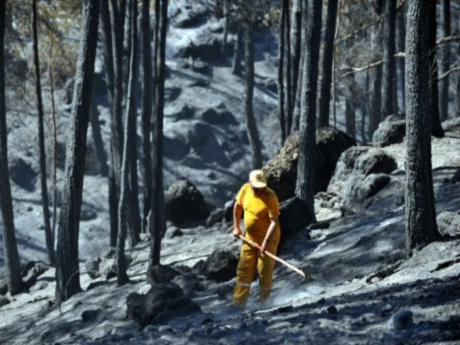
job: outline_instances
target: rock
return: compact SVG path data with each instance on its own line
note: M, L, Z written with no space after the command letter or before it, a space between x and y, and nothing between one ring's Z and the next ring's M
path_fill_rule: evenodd
M335 305L330 305L332 306L327 307L327 309L326 309L328 314L335 315L336 315L338 311Z
M442 126L444 130L445 131L449 131L460 130L460 117L456 117L444 121L443 123L442 121Z
M352 196L351 192L353 188L359 188L355 184L362 181L371 174L377 174L381 173L386 174L390 173L396 169L397 165L394 159L388 155L381 149L364 146L365 147L351 147L342 153L337 164L334 174L327 189L328 193L333 193L345 197L345 194Z
M184 59L180 65L183 69L189 69L193 71L204 75L208 77L212 77L212 69L210 65L204 62L200 59L194 60L196 59L189 58L188 59Z
M198 60L199 59L205 61L213 61L221 59L222 43L218 37L210 33L203 33L202 35L196 36L187 44L179 48L176 55L176 59L178 57L190 58Z
M187 273L176 276L172 281L174 283L178 285L183 291L185 296L190 298L193 294L195 290L200 289L200 283L198 278L195 274L190 272L191 273Z
M10 302L10 300L6 297L4 296L0 296L0 308L5 305L9 304Z
M94 309L90 310L87 310L83 311L81 315L82 319L82 322L86 323L87 322L92 322L97 320L101 312L101 309Z
M280 205L280 215L279 219L281 231L282 235L281 238L282 244L287 239L303 229L312 222L313 218L303 201L297 198L298 197L294 197L283 201Z
M2 278L1 280L0 278L0 295L6 295L8 292L8 282L6 278Z
M366 176L373 173L383 173L388 174L397 169L397 164L394 158L385 153L383 150L375 148L371 148L363 154L358 157L354 167L354 170Z
M193 108L186 104L185 103L182 107L178 109L174 107L171 112L167 111L165 111L165 117L171 118L175 120L175 121L180 120L187 120L193 118L195 114L195 108Z
M460 213L458 210L457 212L443 211L437 216L437 220L438 230L444 238L456 238L460 237Z
M183 231L182 231L177 227L173 226L169 228L168 229L166 233L167 238L171 239L177 237L183 236L184 235Z
M176 100L180 95L182 91L182 89L178 87L167 87L169 88L165 88L165 101L170 102L172 102Z
M180 180L171 185L169 189L166 191L165 196L166 214L168 219L172 221L177 226L179 226L193 222L203 220L210 214L210 208L197 188L190 182L186 180Z
M206 220L206 226L208 226L208 227L223 221L224 219L225 209L223 208L217 208L212 211L211 212Z
M143 327L149 324L165 324L175 317L187 315L201 310L191 299L185 296L181 288L177 285L173 283L159 283L154 286L144 295L142 294L132 293L128 296L126 301L128 318L135 320Z
M390 176L383 174L371 174L368 176L364 177L360 175L356 175L351 179L348 182L345 188L344 195L344 206L346 209L353 210L354 208L354 204L360 205L367 199L375 195L383 188L388 185L391 180Z
M388 328L392 330L403 330L409 328L413 323L413 315L412 311L402 309L404 310L400 310L393 315L390 319L388 324Z
M89 205L85 203L83 203L81 209L80 216L80 220L83 221L88 221L93 220L97 218L97 212L93 209L96 209L91 205Z
M220 249L216 249L208 258L204 266L204 273L208 280L212 280L218 282L222 282L227 281L235 277L236 273L236 268L238 263L238 259L237 255L233 252L228 250Z
M27 161L19 157L14 157L9 160L9 172L11 180L18 186L30 192L33 192L35 188L35 182L38 174Z
M238 125L238 122L236 120L234 115L230 112L226 110L222 111L220 109L220 111L214 108L210 108L201 113L201 117L203 121L216 125L223 126L234 125Z
M373 144L378 147L382 147L394 144L403 142L405 134L405 120L397 120L393 117L387 117L384 121L380 122L379 126L375 131L372 138Z
M91 279L95 279L101 276L99 271L101 260L98 256L98 258L91 260L87 261L85 264L86 273L90 276Z
M164 134L164 153L165 157L174 160L180 160L185 158L190 151L190 148L182 137L170 137Z
M151 268L150 269L148 273L148 280L151 285L162 283L164 283L172 281L176 276L180 274L178 271L169 266L163 265L156 265Z
M29 288L34 285L37 281L38 277L48 270L49 268L47 265L42 262L36 261L28 261L24 266L22 270L22 277L24 284L26 288Z
M231 222L233 219L233 211L235 200L234 199L227 201L224 205L224 220L227 222Z
M297 173L297 164L299 148L299 133L295 132L288 137L282 149L269 162L263 169L267 177L269 186L275 191L281 201L288 199L294 196L295 185ZM355 141L350 137L344 133L335 129L327 127L323 127L318 130L315 151L315 166L314 170L316 185L316 191L325 190L329 182L341 153L351 146L355 145Z
M173 22L173 25L178 28L185 29L190 28L194 28L205 24L206 20L209 15L209 11L203 6L192 6L179 9Z

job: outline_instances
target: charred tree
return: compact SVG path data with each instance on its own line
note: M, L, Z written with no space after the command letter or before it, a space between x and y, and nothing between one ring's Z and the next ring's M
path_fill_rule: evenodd
M306 26L305 37L303 79L300 120L299 123L300 133L299 156L297 168L296 193L297 197L304 202L313 219L315 219L314 204L314 178L313 174L314 158L314 149L316 141L316 101L318 77L318 66L320 43L322 8L322 0L308 0L308 10L303 13L309 16L305 20Z
M440 120L443 121L448 118L449 84L450 82L448 74L441 80L439 100L440 104ZM443 37L450 36L451 32L451 23L450 4L450 0L441 0L441 22ZM451 47L447 44L441 46L441 66L440 70L441 74L442 74L449 70L450 61L451 59L450 48Z
M373 79L372 88L372 92L370 104L369 124L368 129L368 136L371 140L375 130L376 130L382 118L381 110L382 100L382 66L380 65L375 68L375 74ZM371 35L371 48L374 52L380 45L380 38L377 30L372 30Z
M280 22L279 46L278 69L278 106L281 137L281 145L283 145L287 134L285 128L286 120L285 97L284 73L285 69L285 40L286 22L285 18L288 14L288 0L283 0L282 4L282 8Z
M142 138L144 185L145 185L143 197L143 218L142 227L146 233L147 216L150 210L150 205L152 186L152 170L151 145L150 136L151 132L153 88L152 60L151 39L150 12L150 0L143 0L142 5L141 23L142 27L142 56L143 78L142 83L143 87L142 96Z
M126 8L126 0L110 0L110 16L113 66L114 84L113 89L112 108L111 131L111 166L109 188L109 196L111 221L110 238L110 246L115 247L116 243L118 228L117 212L121 178L121 162L122 156L123 134L122 109L123 97L123 52L124 30L124 24Z
M168 0L157 1L156 14L158 25L155 26L157 40L155 42L155 50L158 51L158 64L155 64L155 100L153 134L152 138L153 152L153 163L151 212L149 218L149 228L151 239L151 245L149 259L149 267L147 276L150 277L151 268L160 263L161 241L166 229L165 209L164 202L163 171L163 128L164 106L165 65L166 58L165 56L166 44L167 22Z
M394 56L396 51L395 47L396 29L396 0L385 0L385 5L384 14L385 18L384 22L383 39L384 43L383 60L383 73L382 106L382 113L384 117L396 113L396 61Z
M436 12L436 1L429 1L426 6L429 6L427 24L429 28L428 33L428 39L430 63L430 77L428 85L431 93L429 98L430 102L430 111L432 123L431 126L431 135L438 137L444 137L444 132L441 125L439 105L438 76L437 56L436 49L436 43L437 37L436 33L437 29Z
M94 89L93 91L90 114L90 122L93 139L93 143L95 152L99 162L99 171L101 175L107 177L109 169L107 162L107 154L104 148L104 145L101 130L99 118L99 114Z
M430 51L431 44L429 30L433 27L429 25L432 7L425 0L413 0L408 3L407 20L406 51L406 104L407 108L406 139L407 144L406 155L405 215L407 248L409 252L414 249L422 247L431 242L440 239L437 229L431 165L430 106L431 90L426 87L430 82L432 65L432 55Z
M252 165L254 169L258 169L262 167L262 147L257 126L254 115L253 105L254 85L254 42L253 23L251 19L246 19L244 25L244 40L245 82L244 105L246 125L250 144L252 149Z
M38 25L37 4L37 0L33 0L32 3L33 21L32 21L34 61L35 77L35 88L37 101L38 123L38 137L39 155L40 177L40 181L42 197L42 204L45 232L45 236L49 262L53 267L55 262L54 247L54 240L51 227L49 205L49 200L47 182L46 154L45 147L44 120L44 114L43 105L41 84L40 65L38 41Z
M398 52L405 52L405 37L406 33L405 12L405 7L403 7L397 19L398 33L398 38L397 42L398 46ZM397 59L397 66L399 70L398 87L401 93L401 109L400 113L405 113L405 63L404 59Z
M331 91L332 72L333 64L334 42L337 18L338 0L329 0L327 10L326 27L324 49L322 64L322 79L320 92L319 115L319 127L329 126Z
M79 275L79 258L78 247L80 214L82 199L82 192L85 163L87 129L89 121L89 114L91 103L94 63L96 50L99 9L99 1L84 0L82 15L83 21L79 55L76 73L71 115L72 123L70 127L66 158L66 177L59 223L58 232L56 258L56 300L59 304L81 290Z
M224 30L223 37L222 50L221 52L224 57L227 52L228 42L228 37L230 22L230 7L229 0L223 0L224 20Z
M294 0L292 3L292 11L290 32L291 52L291 69L292 91L292 115L291 126L288 131L287 135L289 135L293 127L295 120L295 116L297 100L298 95L300 96L300 91L298 94L299 77L301 73L301 68L300 61L301 63L302 27L302 1L298 0Z
M237 33L237 36L234 45L234 53L232 67L232 74L240 76L242 71L242 67L243 49L244 49L243 42L243 32L240 28Z
M122 177L118 211L118 229L119 229L117 241L117 279L118 285L123 285L129 281L126 270L125 247L127 227L127 216L130 187L129 183L130 163L131 159L130 154L130 146L133 146L133 135L136 135L135 131L136 125L136 111L135 88L137 69L138 50L137 43L137 4L136 0L130 0L130 31L131 37L130 50L129 75L127 93L127 104L125 116L125 138L123 146L123 153L121 177Z
M0 206L2 215L3 231L3 241L5 261L6 278L7 278L9 292L13 295L18 293L22 290L23 286L20 263L17 247L15 232L14 217L9 176L8 163L7 130L6 114L5 93L4 37L5 27L5 15L6 1L0 1L0 197L1 201Z

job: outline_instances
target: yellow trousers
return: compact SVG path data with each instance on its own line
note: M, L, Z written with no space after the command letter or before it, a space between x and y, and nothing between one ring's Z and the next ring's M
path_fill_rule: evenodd
M236 274L236 283L233 295L233 303L238 306L244 306L249 296L251 283L256 279L256 270L258 273L260 293L259 294L259 301L264 302L269 296L271 291L273 270L275 266L275 261L244 242L241 248L239 261ZM272 235L267 245L266 250L276 255L280 237L280 231L276 230ZM246 237L259 244L263 241L251 237L246 234Z

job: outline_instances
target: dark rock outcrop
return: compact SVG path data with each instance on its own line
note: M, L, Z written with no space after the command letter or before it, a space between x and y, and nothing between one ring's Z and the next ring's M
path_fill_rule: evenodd
M394 116L389 116L383 121L379 124L377 129L374 133L372 139L374 145L380 147L388 146L389 145L403 142L405 134L405 122L404 120Z
M171 220L174 225L179 226L206 219L210 212L210 207L205 201L203 196L197 188L190 182L186 180L180 180L171 185L169 189L166 191L165 196L166 214L168 219Z
M208 257L204 266L204 273L208 280L212 280L218 282L222 282L227 281L235 277L238 260L237 256L234 252L229 250L217 249Z
M281 245L287 239L291 237L303 229L312 222L313 216L309 213L307 208L303 201L297 198L298 197L294 197L289 199L282 202L280 206L280 215L279 219L282 237L281 238Z
M26 288L30 288L32 286L36 283L39 276L46 272L49 268L45 263L37 261L30 261L26 263L22 269L22 277L24 284Z
M189 298L185 296L183 291L177 284L170 283L160 283L155 285L145 294L131 293L127 298L126 302L128 318L132 319L139 323L142 327L152 324L164 324L176 317L186 315L200 311L199 306Z
M294 132L286 141L283 147L273 159L263 168L268 180L268 184L276 193L281 201L288 199L294 196L295 187L297 172L297 163L299 152L299 132ZM327 127L323 127L318 130L315 151L315 166L314 170L316 185L315 191L325 190L329 182L341 153L351 146L355 145L355 140L344 133L335 129Z
M177 276L181 273L169 266L163 265L156 265L152 267L151 267L149 272L148 273L148 279L150 284L153 285L161 283L166 283L171 281Z
M22 188L30 192L34 191L36 179L38 174L27 161L19 157L12 157L9 161L9 171L11 180L17 185Z

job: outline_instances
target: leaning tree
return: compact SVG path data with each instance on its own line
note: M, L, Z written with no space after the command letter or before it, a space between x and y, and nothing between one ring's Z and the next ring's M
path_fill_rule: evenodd
M94 65L97 41L98 20L99 12L99 1L85 0L83 4L82 17L82 32L75 81L71 114L71 127L69 128L66 161L65 184L58 229L56 260L56 300L59 304L81 290L79 275L78 243L79 239L79 228L86 149L86 140L91 102Z

